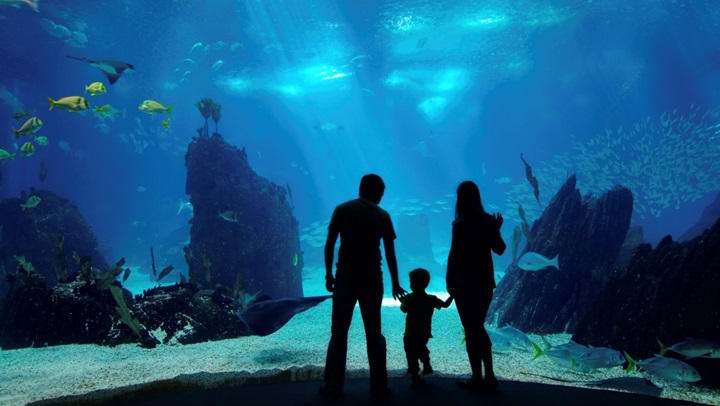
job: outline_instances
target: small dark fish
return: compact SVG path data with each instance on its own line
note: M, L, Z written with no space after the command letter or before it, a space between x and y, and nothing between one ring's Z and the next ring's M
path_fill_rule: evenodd
M427 36L419 39L416 45L416 49L420 49L424 47L428 40Z
M124 272L123 279L122 277L122 282L125 282L128 278L130 276L131 270L130 268L126 268Z
M533 188L533 193L540 206L539 195L539 184L537 179L532 173L532 167L525 161L523 157L523 153L520 154L521 159L525 166L526 178Z
M160 282L159 281L168 274L174 269L172 265L169 265L160 272L158 276L156 281Z
M44 160L42 160L40 164L39 179L41 183L46 179L47 175L47 168L46 164Z
M13 119L17 120L18 121L22 121L30 117L30 113L23 109L19 109L19 110L14 111L12 115Z

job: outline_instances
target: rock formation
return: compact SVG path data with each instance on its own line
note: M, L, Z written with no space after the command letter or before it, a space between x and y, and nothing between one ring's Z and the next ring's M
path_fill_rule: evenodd
M633 203L632 192L620 185L597 198L587 196L583 199L577 189L575 176L571 176L560 189L531 229L531 241L525 245L524 252L536 252L550 258L559 255L559 270L548 268L534 272L523 270L512 264L497 287L487 320L497 317L498 326L509 324L524 331L542 334L572 331L602 290L612 271L616 258L628 231Z
M230 288L238 294L242 292L253 294L259 292L274 297L303 296L301 272L303 261L299 238L298 223L292 214L290 190L275 184L257 174L249 165L246 152L228 144L218 133L211 136L198 136L190 143L186 157L187 176L186 192L190 197L194 214L190 231L189 262L190 281L203 288L214 288L217 283Z
M720 220L708 230L693 240L683 243L673 242L670 236L664 237L654 250L649 244L642 244L635 252L628 266L615 271L591 309L578 324L572 339L579 342L596 346L605 346L628 352L634 359L646 359L659 352L658 339L668 346L688 338L705 339L720 342L720 245ZM700 372L703 384L720 386L720 359L695 358L686 360ZM678 356L670 352L666 356Z
M704 209L698 222L692 226L684 233L678 237L678 241L688 241L700 235L714 224L720 216L720 191L713 202Z
M48 288L54 286L59 279L67 278L71 274L79 272L79 263L73 256L89 258L92 266L101 269L107 267L107 263L98 250L98 244L91 228L80 213L78 208L72 201L47 190L31 190L27 193L23 193L20 198L7 198L0 201L0 237L0 273L3 277L0 283L0 297L5 291L5 275L15 275L18 264L18 258L22 257L33 266L35 271L48 282ZM23 210L20 204L25 204L32 195L41 199L35 207L27 207ZM60 254L66 255L64 259L60 258Z

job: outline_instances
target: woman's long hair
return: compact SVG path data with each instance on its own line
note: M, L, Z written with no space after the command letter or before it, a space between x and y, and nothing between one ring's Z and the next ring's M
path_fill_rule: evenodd
M479 188L473 181L464 181L457 187L457 199L455 213L455 218L457 219L468 218L478 216L483 213L485 213L482 203Z

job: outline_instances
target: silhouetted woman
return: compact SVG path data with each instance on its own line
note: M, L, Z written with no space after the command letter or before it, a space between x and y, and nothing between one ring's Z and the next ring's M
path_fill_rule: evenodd
M473 377L457 383L460 387L471 390L496 391L499 386L493 370L490 338L483 325L489 308L495 287L494 270L491 251L501 255L505 250L506 246L500 234L500 228L504 220L500 213L493 215L486 213L483 207L478 186L473 181L464 181L458 186L455 216L452 226L452 241L448 259L446 281L448 293L454 297L460 318L465 331L467 350ZM483 363L485 368L485 378L481 377Z

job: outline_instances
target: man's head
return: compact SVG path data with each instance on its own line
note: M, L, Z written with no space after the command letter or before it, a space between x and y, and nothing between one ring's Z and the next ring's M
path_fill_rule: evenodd
M360 183L359 192L360 197L367 199L376 203L379 203L384 193L385 185L381 177L375 174L368 174L363 176Z

